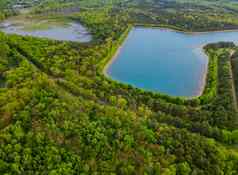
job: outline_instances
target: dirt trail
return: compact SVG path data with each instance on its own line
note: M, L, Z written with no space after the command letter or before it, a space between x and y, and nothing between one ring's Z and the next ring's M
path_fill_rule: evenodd
M230 59L229 64L230 62L230 67L229 71L230 71L231 78L232 84L231 82L232 86L232 94L234 103L234 107L236 111L238 111L237 100L237 98L235 86L235 82L233 81L235 81L233 76L232 65L232 55L233 55L235 51L233 50L231 50L230 55Z

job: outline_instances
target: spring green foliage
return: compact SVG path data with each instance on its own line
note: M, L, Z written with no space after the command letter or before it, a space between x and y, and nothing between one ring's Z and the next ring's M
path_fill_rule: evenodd
M174 27L191 31L198 31L228 29L234 29L238 27L237 13L238 11L238 4L236 1L222 0L215 1L209 0L196 1L176 0L165 1L165 0L122 0L72 0L61 2L63 1L43 1L42 6L36 7L35 12L39 12L43 13L49 10L60 11L65 8L74 7L78 7L82 9L89 8L101 8L110 6L119 9L126 11L131 15L130 20L133 22L151 25L160 24L172 26Z
M171 175L175 174L182 175L218 175L225 174L234 175L238 174L238 155L236 146L238 142L238 120L236 108L233 101L230 60L230 51L238 48L232 43L219 43L207 45L204 49L209 57L209 68L206 88L204 94L199 98L189 100L171 97L134 88L129 85L121 84L108 79L102 74L102 69L114 53L127 34L131 26L131 13L123 9L111 7L106 7L98 9L84 9L80 13L69 16L87 26L94 37L93 43L84 44L69 42L62 42L23 36L0 34L0 174L66 174L126 174Z

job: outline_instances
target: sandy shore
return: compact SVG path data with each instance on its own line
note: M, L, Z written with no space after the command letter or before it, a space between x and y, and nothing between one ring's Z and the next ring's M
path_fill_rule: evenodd
M199 86L200 88L199 90L200 94L199 92L198 96L202 96L204 91L206 87L207 82L208 70L209 63L206 65L205 71L204 69L203 72L203 77L201 85ZM208 60L209 61L209 60L208 56L206 56Z
M209 67L209 58L207 54L205 53L203 48L205 48L203 47L207 45L205 44L203 44L196 48L197 50L198 48L200 53L198 54L202 54L201 56L205 58L203 59L207 59L207 64L206 64L204 68L203 66L202 74L202 78L199 80L200 82L198 89L195 93L195 96L190 97L192 98L196 98L202 96L204 91L206 87L207 81L208 67L209 69L208 65Z
M103 73L106 77L110 77L110 76L107 71L108 69L113 63L117 58L123 46L123 43L121 46L117 48L117 50L110 60L107 62L103 69Z
M121 50L123 47L128 38L128 36L130 32L133 28L134 27L130 27L126 32L126 36L124 38L123 36L123 41L121 43L118 48L117 47L115 53L113 53L113 55L107 62L103 68L103 73L106 77L111 78L107 71L108 69L113 63L117 58L121 51Z

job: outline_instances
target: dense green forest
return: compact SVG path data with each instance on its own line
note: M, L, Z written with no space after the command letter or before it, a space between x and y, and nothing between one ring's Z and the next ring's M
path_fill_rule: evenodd
M237 107L233 97L231 77L237 74L238 47L232 43L224 42L207 44L203 49L209 57L207 81L203 95L197 98L191 99L177 98L157 93L149 92L110 80L103 75L102 70L125 38L133 25L155 25L166 26L187 31L196 31L234 29L238 28L236 6L236 1L222 1L214 7L214 2L206 0L192 3L184 0L172 1L119 0L103 1L98 0L74 1L43 2L32 9L31 15L42 15L45 11L68 8L76 4L80 6L81 11L65 15L65 17L78 21L85 25L93 36L93 41L89 43L65 42L0 33L0 173L5 175L12 174L35 174L65 175L78 174L112 174L130 175L134 174L157 175L238 175L238 120ZM6 5L0 5L0 9L6 9ZM235 85L238 84L235 78ZM0 11L5 15L5 11Z

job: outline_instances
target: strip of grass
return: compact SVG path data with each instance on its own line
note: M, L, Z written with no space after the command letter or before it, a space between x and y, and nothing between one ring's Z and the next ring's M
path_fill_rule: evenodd
M234 57L236 58L232 58L231 62L232 64L233 77L235 86L236 96L236 100L238 97L237 93L238 95L238 57Z

